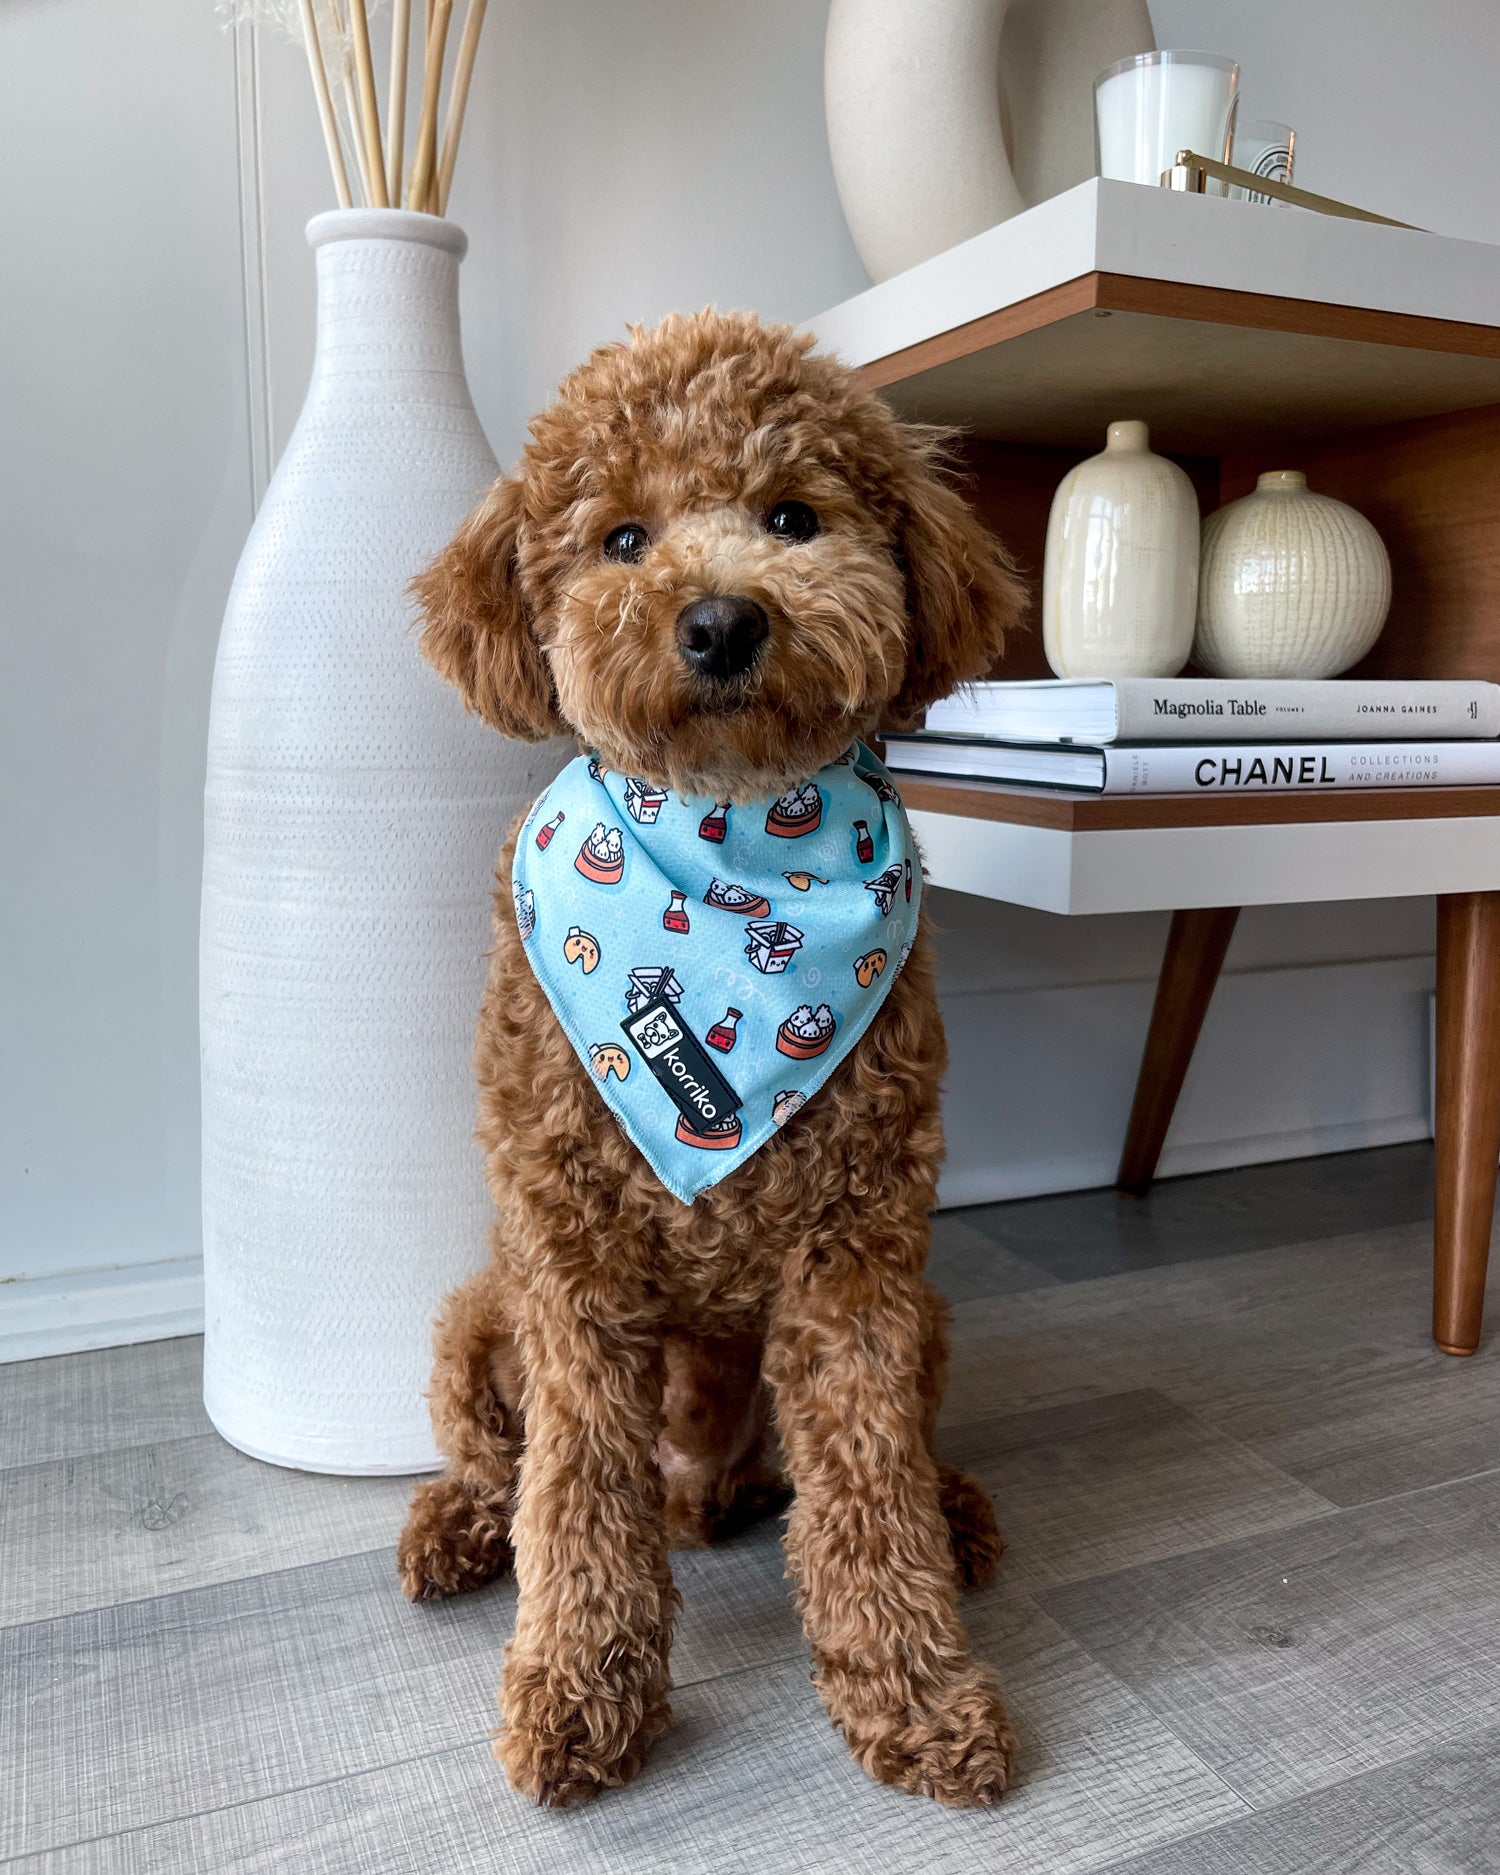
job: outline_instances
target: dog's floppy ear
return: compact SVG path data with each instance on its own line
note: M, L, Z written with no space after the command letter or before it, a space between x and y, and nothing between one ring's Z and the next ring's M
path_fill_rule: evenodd
M903 682L886 715L891 727L911 726L928 706L963 683L984 677L1001 655L1006 633L1017 624L1025 605L1025 591L1010 555L970 506L932 465L933 446L919 436L912 447L909 467L898 497L897 551L906 578L908 623L907 659Z
M517 546L522 514L522 484L516 477L498 479L449 544L412 584L426 619L420 642L422 651L437 671L459 689L467 707L503 734L532 742L565 732L548 666L532 629L517 562Z

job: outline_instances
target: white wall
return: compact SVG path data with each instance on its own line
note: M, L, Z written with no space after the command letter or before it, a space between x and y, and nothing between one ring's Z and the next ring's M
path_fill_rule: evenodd
M0 353L0 624L6 644L0 687L0 810L4 813L0 974L0 1279L187 1258L197 1253L196 919L204 726L216 617L251 513L231 50L208 7L193 0L22 0L0 16L0 237L4 274ZM0 1287L0 1320L21 1310L15 1293Z
M312 267L300 224L332 199L298 52L222 34L205 0L9 0L0 23L0 247L6 261L0 419L4 661L0 747L6 899L0 926L0 1282L0 1332L75 1317L78 1344L130 1320L156 1331L190 1320L197 1223L196 937L202 748L217 621L253 502L295 417L311 356ZM502 460L517 452L527 415L588 346L671 307L715 300L800 320L865 284L836 205L821 121L822 6L807 0L573 0L491 11L451 210L472 234L463 307L475 397ZM1169 1169L1414 1134L1424 1129L1421 996L1430 976L1430 908L1399 905L1246 914L1168 1155ZM1435 0L1420 11L1388 0L1155 0L1159 41L1232 50L1244 63L1247 111L1291 119L1302 135L1300 179L1447 232L1500 241L1492 158L1500 11L1485 0ZM1164 924L1158 919L1064 921L946 896L945 993L961 1083L984 1097L953 1102L950 1201L1107 1180L1118 1143Z

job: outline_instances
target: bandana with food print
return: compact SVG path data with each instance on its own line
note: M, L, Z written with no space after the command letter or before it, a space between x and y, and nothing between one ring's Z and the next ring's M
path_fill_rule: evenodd
M917 926L922 874L901 799L884 766L858 742L837 761L779 797L747 802L678 797L582 755L566 767L532 808L516 845L512 881L518 926L531 967L608 1107L667 1188L687 1204L744 1162L820 1089L872 1021L908 955Z

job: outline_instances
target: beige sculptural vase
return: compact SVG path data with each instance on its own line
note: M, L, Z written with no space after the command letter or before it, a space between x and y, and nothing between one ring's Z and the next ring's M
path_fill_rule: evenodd
M1043 568L1042 621L1045 656L1056 675L1069 678L1171 677L1183 667L1192 644L1198 583L1199 527L1197 500L1191 481L1178 465L1150 451L1148 425L1137 420L1111 423L1104 451L1075 466L1058 486L1050 513Z
M913 0L831 0L825 46L825 109L836 184L854 243L873 279L881 281L1095 174L1092 81L1105 65L1155 46L1147 0Z

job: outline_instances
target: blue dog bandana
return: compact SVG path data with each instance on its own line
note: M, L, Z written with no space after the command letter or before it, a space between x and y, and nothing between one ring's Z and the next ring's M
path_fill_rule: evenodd
M593 756L572 761L533 806L515 848L512 882L519 930L529 962L575 1050L623 1128L669 1190L686 1203L744 1162L821 1087L867 1029L906 960L917 927L922 877L908 822L888 772L861 743L836 762L777 799L746 802L674 797L641 779L604 770Z

